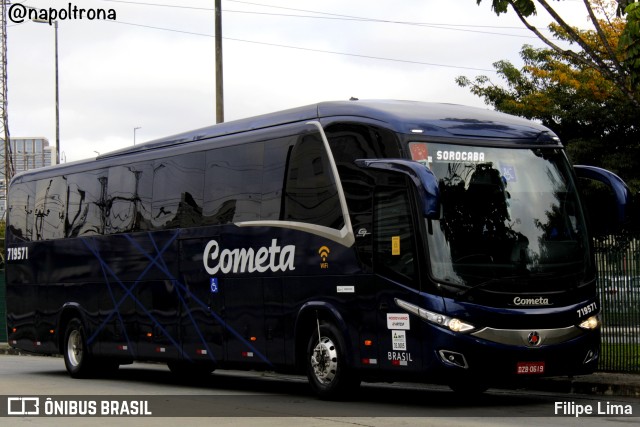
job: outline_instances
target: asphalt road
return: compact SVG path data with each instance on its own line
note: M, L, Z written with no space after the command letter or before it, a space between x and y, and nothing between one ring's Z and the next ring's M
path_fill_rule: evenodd
M193 380L177 379L164 365L138 364L123 367L109 377L80 380L68 378L61 358L2 355L0 359L0 412L2 425L18 425L111 426L116 422L124 426L175 426L183 423L189 426L209 425L224 426L335 426L475 426L570 425L592 426L634 424L640 422L640 401L633 397L571 395L545 392L492 390L470 399L462 399L445 387L408 384L365 384L358 395L346 402L319 401L311 392L304 378L256 372L216 371L213 375ZM32 411L37 397L39 416L6 415L20 412L22 407ZM576 418L574 413L590 409L598 416ZM611 412L632 412L634 419ZM72 413L89 413L91 416L59 416Z

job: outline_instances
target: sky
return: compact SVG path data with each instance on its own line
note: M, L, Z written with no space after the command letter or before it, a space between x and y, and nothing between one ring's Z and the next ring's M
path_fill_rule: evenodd
M520 66L519 52L524 43L543 48L543 43L525 29L513 12L497 17L490 7L490 0L477 5L475 0L222 0L222 17L225 121L331 100L364 99L400 99L461 104L487 108L483 101L455 83L455 77L485 75L500 84L492 64L505 58ZM59 108L61 162L69 162L88 158L124 147L215 124L215 82L214 0L13 0L25 6L58 10L73 7L107 11L115 20L90 20L86 15L72 19L58 19ZM11 137L44 137L55 145L55 29L47 23L13 22L10 17L7 28L8 76L8 114ZM573 26L588 27L587 14L582 0L565 0L552 3ZM542 11L532 21L543 28L552 20Z

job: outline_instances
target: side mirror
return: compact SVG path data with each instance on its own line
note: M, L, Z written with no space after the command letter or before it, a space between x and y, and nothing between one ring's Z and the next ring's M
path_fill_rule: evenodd
M438 181L434 174L427 168L423 165L415 161L400 159L359 159L354 161L358 167L372 169L383 170L389 172L402 174L411 179L418 192L424 217L430 219L439 219L440 211L440 198Z
M616 175L609 171L598 167L578 165L573 167L577 176L581 178L596 181L604 185L608 191L604 192L595 190L592 194L586 194L583 192L591 219L592 225L596 234L606 234L618 230L627 220L630 212L631 204L631 192L623 180Z

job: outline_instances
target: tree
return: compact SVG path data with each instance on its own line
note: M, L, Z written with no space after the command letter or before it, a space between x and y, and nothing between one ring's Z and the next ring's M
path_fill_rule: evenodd
M595 32L598 42L599 49L594 48L595 44L584 38L584 33L570 26L556 11L547 0L491 0L492 9L498 14L507 13L510 6L526 27L534 33L541 40L557 53L571 58L576 62L581 62L584 66L596 69L607 79L619 86L621 92L633 103L640 107L640 0L583 0ZM554 41L541 33L538 29L529 22L528 18L537 13L537 4L545 9L553 19L557 27L563 31L566 40L580 48L580 52L570 49L564 49ZM623 31L619 36L620 43L616 46L612 45L603 26L607 22L597 17L598 12L609 17L613 5L614 11L619 16L625 15L627 19ZM481 4L483 0L476 0L477 4Z
M469 88L473 94L483 98L485 102L500 111L540 121L558 134L566 146L572 161L577 164L588 164L608 168L624 178L635 194L640 188L640 105L621 88L617 81L585 59L589 55L582 50L571 54L552 48L534 48L525 44L520 53L525 65L520 69L505 60L494 63L497 73L506 83L506 87L495 84L486 76L478 76L473 81L463 76L456 78L460 86ZM625 54L618 49L620 40L624 34L628 25L624 18L615 15L615 8L609 8L607 14L598 21L599 31L572 29L570 34L560 24L554 23L548 27L557 41L571 42L576 35L593 55L605 56L611 50L618 53L614 59L619 61ZM601 42L603 36L607 41L607 47ZM599 2L603 6L607 6L606 2Z
M632 73L631 79L636 88L640 87L640 2L633 2L627 1L628 5L624 8L627 18L627 25L624 32L621 36L620 43L625 53L625 58L627 66L631 69Z

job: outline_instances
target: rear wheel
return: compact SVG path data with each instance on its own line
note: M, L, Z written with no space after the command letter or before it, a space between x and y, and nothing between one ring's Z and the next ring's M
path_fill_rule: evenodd
M314 329L310 337L307 349L307 375L312 388L321 399L342 399L359 386L360 382L359 378L348 364L346 360L344 340L333 324L321 324L318 329Z
M94 366L92 356L89 352L87 347L85 330L82 323L79 319L75 318L68 323L65 333L63 345L63 354L66 368L71 377L76 378L81 378L89 376L93 371Z

